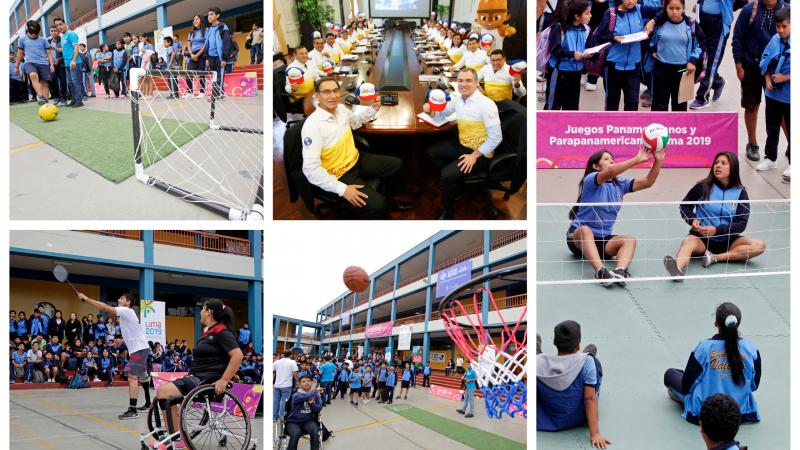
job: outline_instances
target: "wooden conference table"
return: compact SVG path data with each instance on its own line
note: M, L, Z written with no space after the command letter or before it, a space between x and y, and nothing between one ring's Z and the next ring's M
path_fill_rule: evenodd
M430 65L420 61L411 32L407 30L392 29L386 31L381 47L375 55L377 41L372 40L372 54L359 54L359 61L372 55L376 60L366 80L374 85L379 92L389 91L398 93L398 105L382 105L374 120L355 131L367 134L407 134L436 133L450 131L456 126L453 122L437 128L419 120L416 115L423 112L422 108L427 90L428 83L419 81L420 74L431 74L433 67L442 67L442 65ZM344 86L358 77L352 76L335 75ZM351 66L357 76L356 65L358 61L342 61L340 66ZM350 92L343 91L342 102ZM380 89L387 81L391 86ZM421 47L418 51L423 52Z

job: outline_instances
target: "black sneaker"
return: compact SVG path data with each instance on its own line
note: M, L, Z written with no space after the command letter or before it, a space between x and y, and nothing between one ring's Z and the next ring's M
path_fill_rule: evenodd
M630 277L630 274L627 269L626 269L619 267L621 268L617 268L612 271L612 276L615 275L619 277L620 281L616 281L620 286L625 287L627 283L623 280Z
M470 413L466 413L464 417L466 418L470 418L474 417L474 415Z
M663 263L665 268L670 275L674 277L679 276L683 276L684 272L678 268L676 259L670 255L668 255L663 258ZM682 282L684 279L675 279L672 281L678 282Z
M612 286L614 282L610 281L618 278L622 278L620 276L607 270L605 267L600 267L595 274L595 279L610 280L608 281L603 281L598 284L604 287L608 287Z
M761 157L760 156L760 149L758 145L748 144L746 146L746 156L749 160L754 161L759 161Z
M460 409L456 410L456 411L461 414L465 414L465 411Z
M139 413L137 410L133 409L129 409L124 413L119 415L118 418L122 420L133 419L137 418L139 417Z
M146 404L137 408L136 407L137 411L148 411L151 405L148 403L146 403Z

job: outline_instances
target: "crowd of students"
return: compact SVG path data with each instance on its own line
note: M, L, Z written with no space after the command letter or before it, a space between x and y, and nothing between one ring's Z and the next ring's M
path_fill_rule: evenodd
M686 421L700 426L701 434L707 449L737 450L746 448L734 440L741 423L755 423L761 420L754 393L759 387L762 374L762 357L756 345L739 334L743 314L735 304L726 302L717 306L714 315L717 334L700 342L691 353L684 370L668 368L664 375L664 383L669 397L681 405L682 416ZM537 335L537 430L555 432L587 424L592 448L606 448L612 442L600 433L598 400L603 378L603 368L597 356L598 349L592 343L581 350L581 325L575 321L567 320L555 325L553 343L557 349L556 355L542 353L541 337Z
M354 358L350 355L339 359L328 353L323 356L306 355L288 350L281 354L273 353L273 422L284 417L286 424L286 433L290 437L288 449L296 449L301 434L310 434L313 448L318 448L319 443L314 441L320 428L317 422L321 411L334 400L347 398L350 406L357 409L360 404L366 406L373 400L380 404L391 404L396 400L408 400L409 389L416 388L418 375L422 374L422 387L430 387L431 363L424 365L410 361L402 361L398 358L388 362L379 352L364 357ZM473 369L464 370L463 380L465 391L462 408L457 410L467 418L474 417L474 403L477 375Z
M10 310L10 383L14 384L17 378L22 377L25 384L38 382L51 383L68 383L65 371L77 372L95 382L102 381L112 384L115 376L128 377L125 368L130 357L122 335L119 318L85 315L79 321L75 313L71 313L69 319L64 320L61 310L55 310L52 319L41 304L27 317L24 311ZM186 340L176 339L165 347L159 342L150 342L150 354L147 366L154 371L165 372L188 372L193 364L192 350ZM261 383L263 374L263 356L256 351L249 326L246 322L238 331L238 343L245 357L237 374L239 382L249 384Z
M50 37L41 36L41 25L35 21L27 21L25 35L18 40L16 52L10 52L10 103L36 101L40 104L51 103L59 106L82 107L84 99L96 97L96 80L103 88L106 98L125 98L128 91L128 71L133 68L172 70L217 71L219 76L213 86L215 95L222 95L223 74L232 72L240 50L227 25L220 20L222 13L218 7L211 7L206 15L194 14L192 28L183 42L178 35L163 38L161 43L164 49L162 54L158 54L150 34L125 32L118 40L100 44L99 48L88 50L85 43L80 43L77 34L69 28L62 18L56 17L50 27ZM250 55L251 64L260 64L263 58L263 29L254 23L246 40ZM206 97L206 80L201 78L195 94L193 78L187 77L188 92L182 98ZM143 94L148 95L153 91L153 80L145 78L142 87ZM177 83L174 77L169 80L171 98L178 98Z

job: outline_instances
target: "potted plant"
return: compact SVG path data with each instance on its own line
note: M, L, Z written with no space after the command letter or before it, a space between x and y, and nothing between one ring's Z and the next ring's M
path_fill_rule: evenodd
M325 22L332 22L335 12L334 8L324 3L323 0L298 0L297 4L298 18L300 23L301 41L308 49L313 48L313 42L312 37L313 31L320 30L324 36L323 28Z

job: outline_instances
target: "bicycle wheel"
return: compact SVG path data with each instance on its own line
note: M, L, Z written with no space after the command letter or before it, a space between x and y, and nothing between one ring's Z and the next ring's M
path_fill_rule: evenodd
M228 389L218 396L214 391L214 385L205 385L196 388L188 394L181 405L180 421L181 433L188 447L192 450L209 450L216 449L247 450L252 436L251 423L246 413L244 404L233 394Z

